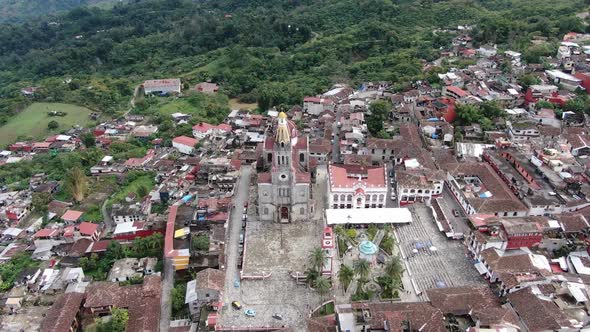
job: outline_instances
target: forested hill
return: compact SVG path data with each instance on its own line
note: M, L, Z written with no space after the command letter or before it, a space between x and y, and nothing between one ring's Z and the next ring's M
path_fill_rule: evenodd
M534 35L546 36L553 46L563 34L570 31L586 31L586 25L573 15L587 9L583 0L536 0L532 6L530 0L398 0L209 0L195 2L182 0L144 0L126 4L118 4L109 10L94 8L77 8L62 16L30 21L21 25L4 25L0 30L0 97L0 108L5 119L25 102L18 92L23 86L44 86L43 98L53 101L67 100L72 93L83 100L83 104L95 109L117 111L122 96L128 93L133 85L147 78L175 76L191 82L206 79L221 83L224 93L246 101L265 100L264 106L281 103L292 104L299 103L304 95L317 93L334 82L357 83L364 80L389 80L401 87L412 79L423 77L421 60L435 60L441 48L448 47L452 34L432 31L441 28L455 27L459 24L477 24L474 33L477 43L493 42L505 47L526 52ZM67 90L62 88L64 78L74 79ZM551 47L534 52L550 53L555 51ZM78 91L85 86L92 86L92 90Z
M119 0L0 0L0 23L19 23L31 19L44 16L50 14L65 12L80 6L96 6L109 7Z

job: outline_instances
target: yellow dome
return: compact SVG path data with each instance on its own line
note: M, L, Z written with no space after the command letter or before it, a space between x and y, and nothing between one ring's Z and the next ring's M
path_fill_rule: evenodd
M278 116L278 118L282 119L286 119L287 117L286 113L282 112L280 112Z

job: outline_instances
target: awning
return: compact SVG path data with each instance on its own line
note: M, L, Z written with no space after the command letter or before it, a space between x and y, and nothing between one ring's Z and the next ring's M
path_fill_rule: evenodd
M485 267L483 263L479 262L475 264L474 263L475 268L476 268L480 275L485 274L488 272L487 268Z

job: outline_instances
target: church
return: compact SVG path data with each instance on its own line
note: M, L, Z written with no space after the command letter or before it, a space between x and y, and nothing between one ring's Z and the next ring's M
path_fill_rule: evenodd
M309 220L311 212L310 201L310 185L311 179L309 171L309 146L307 136L300 136L294 123L288 120L285 113L281 112L272 128L267 133L263 148L262 156L265 168L268 172L258 173L258 208L260 220L285 223Z

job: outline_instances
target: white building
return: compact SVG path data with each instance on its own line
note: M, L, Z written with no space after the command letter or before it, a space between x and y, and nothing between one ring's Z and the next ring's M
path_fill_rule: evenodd
M416 159L404 160L405 169L396 171L396 184L397 198L400 206L417 202L430 202L433 197L439 196L442 192L444 184L445 176L444 172L427 169L421 167Z
M181 84L180 79L159 79L157 80L147 80L143 83L143 87L146 94L158 94L173 93L180 94L181 90Z
M309 114L314 115L318 115L325 110L334 111L334 103L331 99L319 97L305 97L303 104L303 111Z
M180 136L173 139L172 142L173 147L177 149L180 153L187 154L191 154L194 152L195 146L199 141L198 139L193 138L185 136Z
M387 183L386 170L384 166L341 165L338 166L330 165L328 170L329 180L328 194L329 200L329 207L336 209L367 208L381 208L385 207L387 196Z

